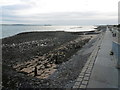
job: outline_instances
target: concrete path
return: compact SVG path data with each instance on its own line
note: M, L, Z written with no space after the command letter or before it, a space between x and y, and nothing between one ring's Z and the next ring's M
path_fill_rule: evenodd
M99 35L94 45L94 48L92 53L84 66L81 72L76 80L75 84L74 84L73 88L86 88L88 84L92 70L94 65L95 59L97 55L99 49L104 35L104 33L103 33L99 34Z
M120 70L116 68L115 61L115 59L110 54L110 52L112 48L112 35L108 28L105 29L107 29L105 33L103 31L100 35L97 41L96 41L97 43L95 48L89 58L82 70L79 76L76 80L75 84L74 84L73 88L118 88L118 83L120 82L118 82L120 78L118 78L119 74L120 74Z
M89 82L87 86L87 88L118 88L118 69L116 69L115 64L115 62L113 58L112 57L111 55L110 57L110 52L112 48L112 37L111 33L107 27L107 30L101 44L100 49L97 55L94 65L90 78Z

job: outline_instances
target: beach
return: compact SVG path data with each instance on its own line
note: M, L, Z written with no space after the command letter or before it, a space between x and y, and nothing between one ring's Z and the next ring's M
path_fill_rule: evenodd
M120 2L117 0L102 1L102 0L97 1L93 0L90 1L86 0L4 0L0 2L1 7L0 32L0 39L1 43L0 45L1 49L0 60L1 71L0 76L0 89L5 90L21 90L28 89L32 90L36 89L40 90L45 89L58 89L62 90L75 89L80 89L87 90L90 88L120 88L120 78L119 80L120 72L120 38Z
M99 33L95 34L92 34L84 35L78 32L77 33L60 31L57 32L54 31L50 32L26 32L22 33L6 38L2 39L2 52L3 62L2 60L3 66L3 87L11 89L11 88L24 87L30 87L35 88L33 87L48 88L61 88L72 87L74 83L74 81L77 77L85 63L89 57L94 47L94 44L99 36ZM34 76L34 70L36 66L37 68L37 74L38 75ZM76 60L74 58L79 51L79 56Z

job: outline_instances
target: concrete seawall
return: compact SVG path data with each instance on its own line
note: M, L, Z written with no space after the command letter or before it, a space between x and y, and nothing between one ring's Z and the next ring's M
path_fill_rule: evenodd
M116 60L116 65L119 69L120 67L120 44L116 42L113 41L112 44L112 50L114 54L114 56Z
M119 40L120 36L120 30L119 32L118 28L113 27L112 30L113 37L112 44L112 50L114 54L114 57L116 61L116 64L117 68L120 68L120 38Z

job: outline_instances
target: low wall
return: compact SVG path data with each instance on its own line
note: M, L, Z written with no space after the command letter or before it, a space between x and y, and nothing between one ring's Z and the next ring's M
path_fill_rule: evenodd
M112 50L117 61L117 67L120 68L120 44L118 44L118 43L113 41L112 46Z

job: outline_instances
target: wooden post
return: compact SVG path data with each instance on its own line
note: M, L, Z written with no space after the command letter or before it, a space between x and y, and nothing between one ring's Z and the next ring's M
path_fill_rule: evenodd
M34 76L37 76L37 67L35 66L34 72Z

